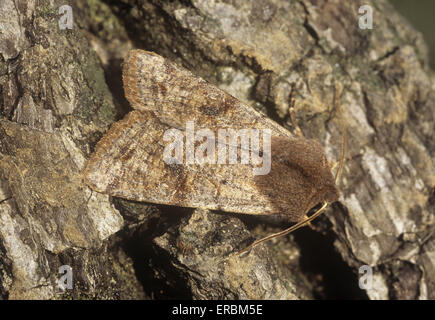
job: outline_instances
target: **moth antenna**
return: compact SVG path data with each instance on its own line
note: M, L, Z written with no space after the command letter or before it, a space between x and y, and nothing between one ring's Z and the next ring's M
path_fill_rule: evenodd
M337 170L335 176L335 183L337 184L339 179L341 175L345 160L346 147L347 137L347 130L342 118L341 117L337 119L339 121L342 133L342 143L340 160L338 169ZM334 108L337 112L342 114L342 107L340 103L339 104L339 99L342 95L337 93L337 87L334 81L333 105L333 110Z
M258 240L253 242L252 244L238 252L239 255L251 249L261 243L269 240L275 238L286 235L296 230L318 217L324 211L328 204L327 202L323 202L322 206L314 213L309 217L308 217L304 220L299 222L292 226L284 230L270 235Z
M295 101L294 93L294 89L295 85L293 83L292 88L289 97L289 113L291 122L296 131L297 135L304 137L303 133L298 124L297 125L296 117L294 109Z
M346 149L347 135L347 131L345 126L342 121L341 123L342 127L342 144L340 160L338 169L337 170L335 176L335 183L337 184L340 177L342 173L343 165L344 167Z

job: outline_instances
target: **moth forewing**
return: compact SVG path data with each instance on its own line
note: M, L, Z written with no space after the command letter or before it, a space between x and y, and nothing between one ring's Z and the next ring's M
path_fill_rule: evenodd
M259 112L197 76L156 54L141 50L132 50L124 61L123 78L125 93L134 110L123 119L114 124L97 145L85 171L85 181L92 188L100 192L132 200L188 207L194 207L250 214L277 214L287 217L291 221L301 221L309 209L322 202L332 202L338 199L338 191L322 146L315 141L294 135ZM242 139L219 138L219 130L231 130L238 133L246 129L249 134L249 143L242 143ZM262 148L269 142L270 170L256 170L267 160ZM213 157L201 158L201 154L211 149L211 139L215 148ZM230 148L236 148L237 157L236 161L230 159ZM257 133L263 133L257 148L255 142ZM219 149L229 153L219 159ZM248 162L244 150L249 150L250 157ZM182 136L178 144L171 139ZM263 159L263 163L255 160L255 155ZM174 150L166 150L171 142ZM214 133L214 141L209 133ZM269 141L265 133L269 132Z

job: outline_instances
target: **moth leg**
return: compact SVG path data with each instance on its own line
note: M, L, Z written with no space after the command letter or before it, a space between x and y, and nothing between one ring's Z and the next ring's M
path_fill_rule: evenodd
M311 228L313 230L315 230L315 228L311 222L312 221L307 221L305 224L305 226L307 226ZM309 216L305 215L302 220L302 221L309 220Z
M332 165L331 166L331 171L336 170L334 169L338 166L336 165L339 165L339 161L333 161Z
M290 118L292 125L295 128L297 135L301 136L299 137L304 137L303 133L299 126L298 125L296 120L296 116L294 107L295 103L294 90L294 86L293 84L289 97L289 112Z
M261 239L253 242L253 243L244 249L240 250L238 253L239 255L250 250L251 249L255 246L261 243L277 237L283 236L288 234L303 226L304 226L311 221L319 216L326 208L328 204L328 202L323 202L322 206L315 212L310 216L306 218L292 226L284 230L277 233L272 234Z

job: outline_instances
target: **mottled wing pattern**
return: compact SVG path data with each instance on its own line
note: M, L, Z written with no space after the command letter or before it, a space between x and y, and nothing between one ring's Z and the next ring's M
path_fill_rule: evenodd
M97 191L119 197L133 200L189 207L197 207L227 211L250 213L270 213L274 212L273 206L269 204L266 196L258 191L252 180L252 168L245 165L180 165L176 164L168 165L163 160L163 148L162 139L164 131L172 127L162 123L150 112L131 111L123 120L116 122L109 131L99 142L93 155L88 164L85 174L87 184Z
M289 132L250 107L245 105L230 95L189 72L155 54L139 50L133 50L126 59L123 74L126 96L135 110L131 112L122 120L115 123L106 135L101 139L89 161L85 173L85 182L97 191L132 200L188 207L195 207L250 214L280 214L292 221L299 221L308 210L320 202L338 200L338 192L322 146L315 141L293 137ZM193 119L197 127L215 130L219 128L245 128L270 129L272 133L272 165L270 174L254 176L250 165L238 164L168 165L163 160L163 133L170 128L184 129L185 122Z
M154 112L159 119L175 128L183 129L187 121L194 121L198 127L215 128L232 128L237 129L244 128L271 129L274 135L280 135L291 138L291 134L282 127L251 107L244 104L229 94L172 62L154 53L141 50L131 50L125 60L123 71L123 80L126 97L134 109L141 111L146 110Z

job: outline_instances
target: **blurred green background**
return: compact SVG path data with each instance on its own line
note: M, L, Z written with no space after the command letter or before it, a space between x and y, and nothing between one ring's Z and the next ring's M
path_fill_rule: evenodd
M400 14L406 18L415 28L422 33L425 40L429 48L430 52L430 64L432 69L435 70L435 0L389 0L392 5L398 10Z

